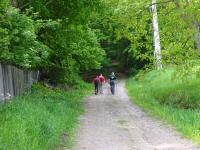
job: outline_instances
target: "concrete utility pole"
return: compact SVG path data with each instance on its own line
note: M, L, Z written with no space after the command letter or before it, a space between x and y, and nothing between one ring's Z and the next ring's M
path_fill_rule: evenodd
M159 31L158 20L157 9L156 4L156 0L152 0L152 5L153 21L153 30L154 46L155 50L154 51L154 56L156 60L156 67L158 70L162 70L162 56L161 49L160 38Z

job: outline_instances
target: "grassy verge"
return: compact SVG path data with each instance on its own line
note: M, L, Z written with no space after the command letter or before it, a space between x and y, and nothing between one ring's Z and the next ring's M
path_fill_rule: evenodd
M33 86L32 92L20 97L16 98L11 102L4 105L0 105L0 150L46 150L55 149L63 145L71 145L72 143L75 131L79 123L79 117L83 110L83 100L86 95L88 95L91 90L91 86L84 84L78 89L70 91L58 90L50 90L38 84Z
M181 132L187 137L191 139L200 144L200 109L199 111L200 105L200 80L193 78L186 82L181 82L179 79L173 80L173 70L168 69L162 72L152 71L143 75L140 75L136 77L132 78L127 81L127 87L129 95L137 105L138 105L146 111L148 111L150 114L171 124L179 131Z

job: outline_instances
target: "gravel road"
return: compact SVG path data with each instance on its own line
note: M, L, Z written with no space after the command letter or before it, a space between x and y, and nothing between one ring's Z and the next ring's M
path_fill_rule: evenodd
M198 147L189 140L184 138L170 126L163 123L149 116L141 110L141 109L131 102L129 98L125 89L125 81L121 80L117 86L117 92L114 96L110 94L109 87L108 85L104 86L104 94L91 96L86 103L86 113L82 116L81 121L81 125L80 130L77 136L77 141L76 145L72 150L200 150Z

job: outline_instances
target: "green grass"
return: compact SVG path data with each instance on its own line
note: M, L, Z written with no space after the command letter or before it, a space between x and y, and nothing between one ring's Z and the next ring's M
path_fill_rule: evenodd
M51 150L59 148L63 145L68 146L72 145L73 141L74 134L79 123L79 118L80 114L84 111L83 105L83 101L86 96L91 92L91 86L84 84L78 89L70 91L58 90L50 90L38 84L33 86L32 92L28 93L23 96L15 98L13 101L3 105L0 105L0 149L3 150Z
M200 144L200 109L199 111L200 105L200 79L191 78L188 82L183 82L179 79L173 79L174 73L174 69L169 69L162 72L154 71L141 75L141 74L135 77L128 80L127 83L127 87L129 95L135 103L148 112L152 115L164 121L173 125L179 131L183 133L187 137L191 139Z

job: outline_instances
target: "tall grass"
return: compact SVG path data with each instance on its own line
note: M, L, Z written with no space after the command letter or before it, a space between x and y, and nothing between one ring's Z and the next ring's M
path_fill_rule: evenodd
M69 141L67 145L71 144L72 139L76 128L79 123L79 117L83 110L83 99L88 93L92 88L88 85L82 85L82 87L76 90L69 91L59 90L50 90L38 84L33 86L32 92L20 97L15 98L12 102L0 106L0 149L3 150L49 150L57 148L61 146L61 144L66 144L65 141Z
M186 137L190 138L199 143L200 143L200 109L199 111L200 105L200 80L193 78L187 81L183 81L179 79L173 79L175 73L173 69L169 69L162 72L154 71L141 75L141 74L135 77L128 80L127 85L128 92L133 101L147 111L152 115L157 117L173 125L178 130L183 133Z

